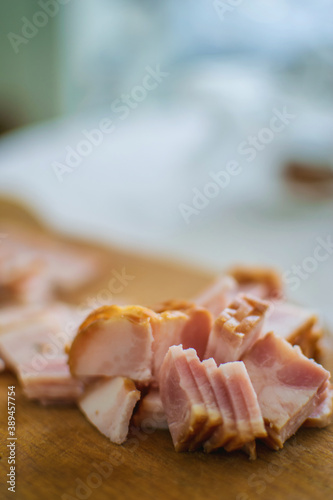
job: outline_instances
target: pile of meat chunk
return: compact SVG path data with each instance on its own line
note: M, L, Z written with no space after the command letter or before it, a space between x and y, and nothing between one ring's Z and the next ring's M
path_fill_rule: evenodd
M262 440L271 448L277 450L302 426L322 427L330 423L332 412L332 391L329 379L331 374L312 358L320 355L320 339L322 335L317 318L312 312L285 302L281 297L281 284L276 274L270 271L238 269L223 277L192 303L171 301L149 308L141 306L106 306L92 312L81 325L69 349L69 364L72 375L85 382L86 388L78 403L82 411L93 424L114 443L123 444L131 427L169 428L176 451L192 451L202 449L207 453L223 448L227 451L242 449L254 459L256 455L256 439Z
M169 429L176 452L202 450L208 453L221 449L227 451L242 450L252 458L256 457L256 439L277 451L301 426L322 427L330 424L333 410L333 396L329 372L319 365L322 329L315 313L284 300L281 279L273 270L238 267L230 270L192 302L173 300L148 307L139 305L110 305L94 310L85 318L72 306L52 301L47 307L34 304L16 305L0 309L0 355L5 366L16 374L27 397L45 403L75 403L91 423L114 443L123 444L133 429Z

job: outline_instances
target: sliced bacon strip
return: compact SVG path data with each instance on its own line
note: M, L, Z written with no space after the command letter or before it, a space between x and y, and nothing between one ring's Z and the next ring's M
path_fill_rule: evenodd
M227 451L231 451L242 448L246 444L251 443L257 438L262 438L267 436L263 419L255 391L252 384L243 362L236 361L220 365L218 369L223 372L226 381L226 385L233 408L236 422L237 431L237 435L226 443L224 447Z
M205 369L216 399L222 418L222 424L216 429L212 435L203 445L205 452L211 452L225 446L226 443L237 436L237 429L234 411L229 392L227 389L227 383L223 371L218 369L214 359L210 358L202 362Z
M101 380L89 386L85 393L80 399L78 405L87 418L99 431L110 439L113 443L122 444L127 438L130 420L132 416L135 405L140 398L140 392L136 389L134 384L130 379L122 377L116 377L114 378Z
M258 340L251 350L246 353L243 359L253 385L256 392L268 435L265 441L267 445L274 449L282 448L285 441L296 432L296 431L311 414L318 404L318 397L326 388L326 384L330 374L321 366L304 356L298 346L293 347L285 340L270 333L263 338Z
M203 443L207 440L222 423L222 418L214 392L212 388L205 368L199 359L194 349L190 348L183 351L185 357L194 379L202 399L205 405L207 416L207 420L202 429L192 441L188 449L191 451L201 447Z
M253 458L256 451L253 448L253 442L256 438L263 437L267 435L258 402L257 397L243 362L237 361L223 364L218 367L212 359L203 361L203 363L212 382L212 386L216 393L220 407L223 423L221 426L204 445L205 451L210 452L223 446L227 451L231 451L243 448L245 444Z
M213 357L217 364L240 360L245 352L256 342L261 334L264 320L269 304L253 297L240 295L232 302L229 307L223 310L219 317L215 320L212 331L209 337L205 358Z
M152 375L152 345L153 341L152 326L152 319L158 321L157 315L149 309L139 306L118 306L114 305L102 307L91 313L81 326L69 350L69 365L72 374L77 377L96 376L123 376L138 382L147 383L151 381Z
M193 439L203 428L207 420L207 411L196 383L189 368L181 346L172 346L165 357L160 374L160 393L162 402L166 415L175 450L179 452L188 450Z

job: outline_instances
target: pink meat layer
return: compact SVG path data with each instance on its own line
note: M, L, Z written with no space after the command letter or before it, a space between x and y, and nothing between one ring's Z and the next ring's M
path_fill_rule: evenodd
M165 410L170 431L176 451L183 451L188 450L190 444L194 437L201 431L207 420L207 414L206 409L192 374L189 368L181 346L171 346L164 360L160 374L160 393L163 406Z
M82 394L83 388L82 382L73 378L70 373L67 361L67 356L64 350L66 343L71 341L76 331L78 324L76 310L60 304L32 316L24 322L15 324L6 327L6 332L0 334L0 353L7 367L16 374L27 397L39 400L44 403L51 402L74 401Z
M153 429L168 429L168 425L166 415L162 403L160 395L159 390L155 388L150 388L148 393L140 400L132 421L134 426L143 428L143 429L147 427Z
M257 395L262 414L264 418L268 435L265 442L274 449L282 448L283 444L303 423L311 414L318 404L318 395L325 390L327 381L330 375L323 367L303 355L298 347L293 347L285 340L270 333L256 343L245 355L243 359Z
M91 385L80 399L78 405L87 418L101 433L105 435L114 443L121 444L126 440L128 433L130 420L132 416L135 405L140 398L140 393L135 387L134 383L129 379L122 377L116 377L109 379L105 379Z

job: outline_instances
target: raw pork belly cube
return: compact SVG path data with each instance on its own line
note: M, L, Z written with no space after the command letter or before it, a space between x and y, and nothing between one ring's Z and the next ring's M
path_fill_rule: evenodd
M138 306L128 306L122 307L115 305L111 306L105 306L91 313L81 326L71 346L69 354L69 363L72 374L79 377L94 376L124 376L138 382L150 383L152 375L152 348L153 338L151 321L158 316L149 309Z
M269 310L263 326L263 332L266 333L272 332L288 341L293 345L299 345L303 353L308 357L315 357L319 351L318 343L323 335L322 329L318 325L318 318L312 311L298 306L281 301L277 301Z
M153 370L154 380L158 383L160 370L161 366L170 346L182 344L184 348L193 347L196 351L199 357L202 358L205 352L210 331L212 327L212 316L208 311L191 303L183 301L169 301L154 307L154 311L158 313L158 318L152 322L154 342L153 343Z
M160 374L160 393L163 406L166 413L169 428L176 451L187 451L192 441L203 428L207 421L208 417L206 408L194 378L189 367L183 350L181 346L171 346L164 360Z
M256 392L268 435L265 441L267 445L274 449L282 448L285 441L296 432L296 431L317 407L322 392L326 390L330 374L321 366L304 356L298 346L293 347L285 340L270 333L255 344L245 355L243 359L253 385Z
M140 398L140 393L135 387L134 383L127 378L121 377L116 377L110 379L102 380L90 386L81 398L79 402L79 406L82 411L90 422L103 434L109 438L114 443L121 444L126 440L128 433L130 420L132 416L135 405Z
M233 361L240 360L244 353L254 344L261 334L265 314L269 307L268 303L260 300L253 297L240 295L225 309L215 321L208 342L205 358L213 357L217 364Z
M162 403L160 396L159 390L156 388L150 388L147 394L142 397L133 416L132 422L135 427L140 427L144 428L147 427L153 429L168 429L168 425L166 415Z
M210 452L222 447L229 451L242 448L246 445L251 445L256 438L263 437L267 435L258 402L257 397L243 362L231 362L223 364L217 367L213 359L209 359L202 362L206 370L217 400L222 417L222 424L204 444L205 451Z

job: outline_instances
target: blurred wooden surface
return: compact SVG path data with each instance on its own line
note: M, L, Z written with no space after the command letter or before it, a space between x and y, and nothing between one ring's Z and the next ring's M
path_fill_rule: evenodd
M177 454L173 448L170 436L167 431L155 431L149 434L142 432L134 440L121 446L114 445L92 427L75 407L43 407L24 398L14 376L7 373L0 376L1 454L0 467L1 481L0 498L24 500L82 499L119 500L222 499L319 500L332 497L333 487L333 425L325 429L302 429L278 452L272 452L259 443L257 461L251 462L240 452L227 454L223 452L207 455L201 452ZM101 253L101 259L105 259L105 283L113 269L120 270L125 267L127 273L135 276L124 291L124 295L134 301L147 303L172 297L187 298L198 292L212 278L204 272L129 254L114 249L100 248L84 242L74 243ZM16 384L16 411L17 461L16 494L7 491L6 476L8 472L6 440L7 386ZM0 218L19 220L25 225L44 231L43 226L23 209L0 200ZM327 338L326 366L332 369L333 361L331 340ZM100 283L90 295L102 289L105 284L102 279ZM53 234L54 239L61 236Z

